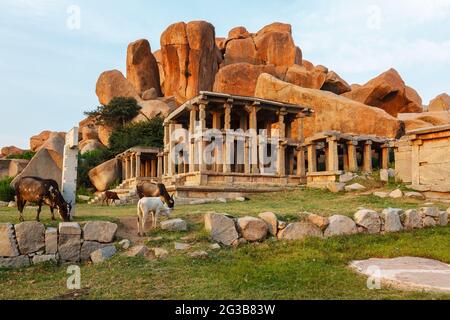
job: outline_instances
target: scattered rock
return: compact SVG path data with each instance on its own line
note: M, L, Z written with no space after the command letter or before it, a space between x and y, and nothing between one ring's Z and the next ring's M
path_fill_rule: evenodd
M308 237L323 237L322 230L315 225L309 222L298 222L289 224L286 228L279 232L278 239L283 240L302 240Z
M252 241L252 242L264 240L267 236L268 232L268 227L265 221L257 218L251 217L245 217L243 218L239 218L237 222L238 227L242 237L248 241Z
M145 257L149 252L150 251L149 248L143 245L138 245L140 246L135 246L128 250L126 254L127 256L132 257L136 257L140 256L141 257Z
M400 216L405 212L401 209L387 208L382 211L381 217L383 221L383 230L388 233L397 232L401 231L403 228L400 218Z
M107 246L110 246L107 244L103 244L98 242L92 241L88 241L84 240L82 244L80 253L80 257L81 261L87 261L90 259L91 253L92 253L98 250Z
M335 215L329 218L329 225L325 231L324 234L325 237L329 237L345 235L349 235L356 234L357 232L357 228L356 224L353 220L348 217L340 215Z
M327 188L330 192L335 193L337 193L345 191L345 187L346 187L345 183L341 183L331 182L327 184Z
M365 228L369 234L376 234L380 233L381 229L382 222L380 216L376 211L366 209L362 209L355 213L354 217L356 224Z
M181 250L179 251L188 250L191 248L191 245L188 244L175 242L175 245L174 243L175 250Z
M380 172L380 181L385 182L389 182L389 174L388 170L384 169L381 169Z
M52 228L50 227L46 229L45 234L45 252L48 254L56 254L58 250L58 232L56 228Z
M89 201L91 198L89 196L79 195L78 194L78 199L82 201Z
M345 187L345 191L350 192L357 191L361 191L366 190L366 187L365 187L358 183L356 183Z
M213 213L214 214L205 214L205 226L206 230L210 231L212 240L223 244L229 246L236 240L238 240L239 236L237 232L234 220L226 216L221 214L217 214Z
M196 251L194 252L189 254L191 258L198 259L204 259L208 258L208 253L205 251Z
M0 208L8 207L9 203L8 202L0 201Z
M131 245L131 241L127 239L124 239L120 241L119 244L120 247L125 250L129 249Z
M430 217L431 216L427 216L423 218L423 227L426 228L431 227L435 227L437 224L434 218Z
M277 235L278 229L278 221L277 217L274 213L270 212L265 212L260 214L259 213L259 218L261 218L267 225L270 235L275 236Z
M347 183L353 180L353 179L357 176L352 173L347 172L347 173L342 174L339 178L339 181L342 183Z
M17 206L16 202L14 201L10 201L8 205L9 208L16 208Z
M324 230L328 227L329 223L329 219L326 217L310 213L307 213L307 217L308 221L315 225L322 230Z
M84 241L94 241L102 243L109 243L113 241L118 228L117 224L105 221L90 221L84 226L83 231Z
M30 260L28 256L24 255L22 256L3 258L0 257L0 267L3 268L13 269L22 268L30 266Z
M403 197L403 192L399 189L395 189L397 190L392 191L389 195L390 198L395 199L399 199Z
M14 227L12 224L8 223L1 223L0 226L0 257L15 257L20 255L19 250L17 242L14 233Z
M246 200L246 198L242 197L237 197L236 196L235 201L241 202L245 202Z
M214 250L218 250L222 248L221 247L219 244L215 243L210 245L210 249Z
M439 221L439 225L444 227L448 225L449 221L449 216L448 212L444 211L441 211L440 214Z
M386 198L390 195L386 192L374 192L373 195L380 198Z
M187 231L187 222L181 219L173 219L171 220L162 221L160 224L162 230L170 231L174 232L179 231Z
M409 230L416 229L420 229L423 227L422 218L420 214L417 210L411 209L412 210L408 210L401 215L401 220L405 229Z
M403 195L407 198L409 198L421 200L425 200L425 196L422 194L418 192L407 192Z
M169 253L168 251L162 248L154 248L153 250L156 258L160 259L164 259L168 257Z
M426 217L439 218L440 214L440 210L436 207L424 207L419 209L423 217Z
M110 245L101 248L91 253L90 256L91 259L94 264L98 264L110 259L110 258L116 254L116 248L114 245Z
M34 265L44 263L50 262L55 263L59 262L58 261L57 254L48 254L44 255L37 255L33 256L32 261L32 262Z
M278 221L278 229L279 231L282 230L286 228L288 224L284 221Z

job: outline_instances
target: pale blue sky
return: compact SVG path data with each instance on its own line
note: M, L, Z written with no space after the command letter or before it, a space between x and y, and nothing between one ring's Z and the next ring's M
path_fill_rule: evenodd
M364 83L391 67L396 68L407 83L418 91L425 103L439 94L450 91L450 0L372 0L368 1L334 0L305 1L299 0L259 1L229 0L225 1L201 0L180 1L172 0L159 1L53 0L0 0L0 118L0 146L13 145L28 147L28 137L45 129L66 131L83 119L83 111L94 108L98 103L95 93L95 82L102 71L113 69L125 70L126 45L136 39L148 38L154 50L158 49L160 34L169 24L180 21L205 20L215 25L217 36L225 36L232 27L244 25L251 33L272 22L278 21L292 24L296 44L302 48L304 57L316 64L322 64L337 72L350 83ZM81 27L78 31L67 28L68 9L72 4L81 9Z

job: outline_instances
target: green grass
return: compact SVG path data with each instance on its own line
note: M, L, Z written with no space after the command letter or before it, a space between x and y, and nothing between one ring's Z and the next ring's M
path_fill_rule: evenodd
M450 227L421 230L381 236L359 235L329 239L310 239L290 243L268 240L261 244L249 244L236 248L226 248L216 251L209 250L210 243L202 225L203 214L209 211L224 212L238 216L256 215L264 211L273 211L285 220L297 220L301 211L308 211L325 215L338 214L352 215L359 206L379 210L387 207L408 208L418 208L424 203L416 200L403 200L381 199L369 195L335 194L318 190L296 190L291 192L253 196L249 202L232 202L225 204L213 204L193 206L178 206L174 212L174 217L182 217L188 221L189 232L171 233L160 231L150 232L149 237L162 236L162 240L147 243L151 247L157 246L167 248L171 255L165 260L147 260L143 258L129 258L119 255L100 265L85 264L81 266L82 290L75 293L66 289L66 268L51 265L35 266L20 270L0 270L0 299L225 299L450 299L449 295L416 292L402 292L394 289L370 290L366 288L366 278L356 274L347 267L351 260L375 257L384 258L403 256L414 256L431 258L450 263ZM121 217L136 215L135 206L117 207L106 207L79 205L77 209L77 221L97 220L102 219L116 221ZM205 260L194 260L184 252L174 252L173 243L187 236L193 247L190 251L197 250L207 250L210 256ZM17 209L0 209L0 222L18 223ZM49 224L49 214L46 209L41 216L44 223ZM26 210L26 220L34 219L34 210ZM446 208L446 204L436 203L442 209Z

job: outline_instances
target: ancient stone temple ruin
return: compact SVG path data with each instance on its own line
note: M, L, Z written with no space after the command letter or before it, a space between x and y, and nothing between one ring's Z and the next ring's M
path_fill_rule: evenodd
M334 131L315 134L305 140L304 146L307 151L307 161L308 165L307 180L308 186L315 187L326 187L328 183L338 181L339 176L346 172L350 172L355 173L361 171L370 173L375 169L388 169L389 167L391 150L394 146L394 139L373 136L345 134Z
M307 107L255 98L208 92L201 92L199 96L189 101L168 116L164 123L164 171L162 180L171 189L176 191L179 196L194 197L223 194L229 196L250 192L273 191L290 185L295 186L305 181L303 138L303 118L311 115L312 110ZM296 123L297 133L293 134L293 123Z

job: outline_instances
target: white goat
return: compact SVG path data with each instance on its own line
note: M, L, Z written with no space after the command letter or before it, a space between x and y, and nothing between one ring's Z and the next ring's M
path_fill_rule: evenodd
M138 223L138 233L140 236L144 236L145 228L149 213L153 214L152 215L153 228L157 228L157 221L159 214L163 215L167 217L170 216L172 209L168 208L159 197L148 198L150 197L145 197L139 200L137 207Z

